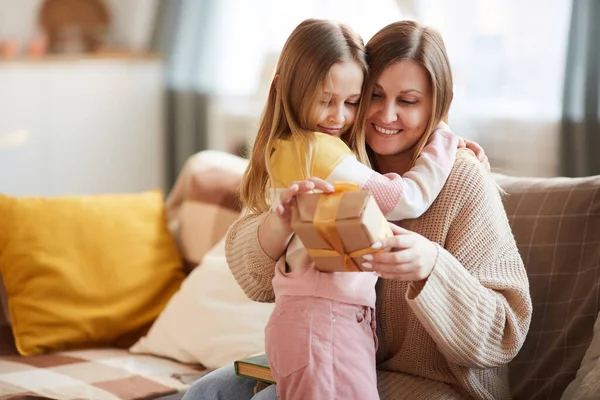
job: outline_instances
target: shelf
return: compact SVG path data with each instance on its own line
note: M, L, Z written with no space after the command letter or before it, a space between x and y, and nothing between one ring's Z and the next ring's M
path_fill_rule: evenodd
M113 60L117 61L121 60L130 61L162 60L162 56L157 53L114 52L103 52L101 53L79 54L66 54L62 55L58 54L49 54L39 58L33 57L0 58L0 64L12 64L17 63L38 64L49 63L66 62L70 63L75 62L85 62L90 61L105 60L109 61Z

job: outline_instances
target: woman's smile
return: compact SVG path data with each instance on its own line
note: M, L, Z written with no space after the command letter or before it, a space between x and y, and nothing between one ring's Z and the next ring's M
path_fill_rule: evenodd
M402 132L402 129L399 129L389 128L373 123L372 125L376 131L377 132L387 136L392 136Z

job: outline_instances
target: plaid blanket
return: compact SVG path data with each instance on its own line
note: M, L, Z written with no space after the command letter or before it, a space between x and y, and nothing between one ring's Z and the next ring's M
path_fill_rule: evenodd
M0 399L54 399L119 400L152 399L185 391L194 381L207 372L198 367L189 366L165 359L143 355L134 355L120 349L99 349L91 350L71 351L31 357L9 356L0 356Z

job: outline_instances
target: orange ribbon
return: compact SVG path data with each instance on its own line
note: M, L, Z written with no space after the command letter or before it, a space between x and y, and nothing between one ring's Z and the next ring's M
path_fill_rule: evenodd
M352 259L368 254L380 251L370 247L346 253L344 249L343 243L336 226L336 218L339 206L343 195L348 192L355 192L360 190L358 184L342 182L334 184L334 192L330 194L320 194L313 220L313 225L320 236L332 249L306 249L308 253L311 257L341 257L343 271L350 272L357 272L361 270ZM389 230L386 220L382 225L381 236L384 237Z

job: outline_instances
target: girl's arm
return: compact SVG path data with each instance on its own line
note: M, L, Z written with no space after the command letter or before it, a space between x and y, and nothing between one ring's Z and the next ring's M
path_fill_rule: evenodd
M271 282L274 276L275 266L277 261L266 254L259 241L259 227L269 213L262 214L251 214L240 218L232 224L226 235L225 249L227 262L234 277L246 295L254 301L267 302L273 302L275 298Z
M393 221L420 217L428 209L442 189L453 167L457 151L459 139L449 131L437 129L433 134L413 167L402 176L394 173L390 173L383 175L376 172L361 163L351 154L346 153L342 156L330 150L338 147L326 145L332 139L326 139L318 142L320 146L315 157L315 169L316 175L325 179L329 182L344 181L358 182L362 190L371 192L387 220ZM332 156L337 157L339 161L330 168ZM318 175L325 175L329 171L329 175L323 176Z
M297 195L316 189L325 192L331 192L334 187L320 179L315 178L308 180L295 182L280 192L279 205L272 210L261 214L252 214L244 216L235 221L227 232L225 248L228 264L237 282L250 299L263 302L271 302L275 299L271 282L274 276L274 269L277 262L285 262L283 255L292 234L292 230L290 225L291 209Z

